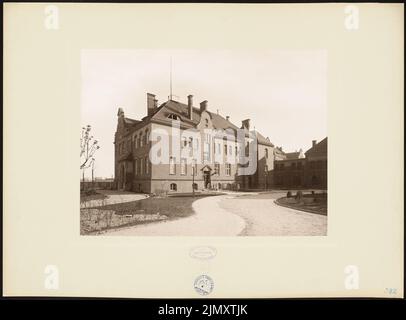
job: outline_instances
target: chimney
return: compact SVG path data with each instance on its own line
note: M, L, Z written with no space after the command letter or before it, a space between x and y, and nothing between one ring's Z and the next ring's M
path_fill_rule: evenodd
M120 117L124 117L124 112L122 107L119 107L118 110L117 116Z
M155 97L155 95L150 93L147 93L147 114L148 116L152 115L156 108L157 104Z
M313 147L317 144L317 140L312 140L312 147Z
M229 121L230 117L231 116L226 116L226 120Z
M193 120L193 95L188 95L188 115L190 120Z
M244 128L248 130L249 132L250 128L250 119L246 119L242 121L242 128Z
M206 100L200 103L200 110L201 112L206 111L207 111L207 107L208 101Z

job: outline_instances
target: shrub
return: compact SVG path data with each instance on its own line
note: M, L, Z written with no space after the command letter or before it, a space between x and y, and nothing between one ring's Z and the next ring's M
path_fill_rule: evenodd
M291 198L292 196L292 195L291 191L288 191L287 194L287 198Z
M156 193L155 191L156 196L160 197L164 197L167 196L167 190L163 189L156 189Z
M300 191L297 191L295 198L297 200L301 200L303 196L303 195L302 191L298 190Z

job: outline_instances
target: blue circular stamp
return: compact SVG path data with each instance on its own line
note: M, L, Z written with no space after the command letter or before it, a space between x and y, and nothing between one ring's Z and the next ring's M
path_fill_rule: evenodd
M212 278L206 275L201 275L197 277L194 283L194 287L197 292L201 295L206 295L210 294L213 290L214 286L214 282L213 282Z

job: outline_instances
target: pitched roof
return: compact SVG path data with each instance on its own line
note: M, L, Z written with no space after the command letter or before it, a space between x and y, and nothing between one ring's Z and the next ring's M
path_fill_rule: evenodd
M141 121L125 117L124 119L124 123L127 124L132 125L140 123Z
M192 119L193 120L189 119L188 110L188 105L174 100L168 100L160 105L153 114L145 117L140 121L128 118L125 118L125 123L131 126L137 127L139 124L147 122L150 120L156 120L170 124L172 120L167 118L171 114L175 114L179 116L183 124L191 127L196 126L200 121L201 115L200 109L193 107L193 114ZM212 123L215 129L230 129L237 130L240 128L219 114L211 112L207 110L211 117ZM257 137L258 143L270 146L274 146L270 141L261 134L259 132L255 131ZM245 134L248 135L248 130Z
M167 116L172 113L174 113L180 116L181 120L193 123L196 126L200 121L201 115L200 109L193 107L193 111L192 120L189 119L188 109L188 105L174 100L169 100L161 105L159 111L157 110L152 117L152 119L167 120ZM230 128L235 130L239 128L238 127L220 115L216 113L211 112L207 110L211 117L212 123L215 129L225 129Z
M298 159L300 154L300 152L292 152L288 153L285 153L286 159Z
M327 137L325 138L314 146L305 152L306 157L319 156L323 156L327 157Z
M267 145L273 147L275 146L270 142L269 138L265 138L264 136L257 131L255 131L258 143L260 144Z

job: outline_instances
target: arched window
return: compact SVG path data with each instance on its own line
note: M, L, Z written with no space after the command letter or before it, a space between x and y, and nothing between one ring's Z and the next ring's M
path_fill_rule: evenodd
M146 129L144 137L144 145L147 145L149 141L149 133L148 129Z
M142 171L144 170L143 167L143 160L141 157L140 162L140 173L141 175L145 172Z
M176 174L176 166L175 161L176 161L175 157L170 157L169 162L169 174L173 175Z
M173 191L177 191L177 184L173 183L171 183L170 186L170 190Z
M145 157L145 173L148 174L149 174L149 161L148 157Z

